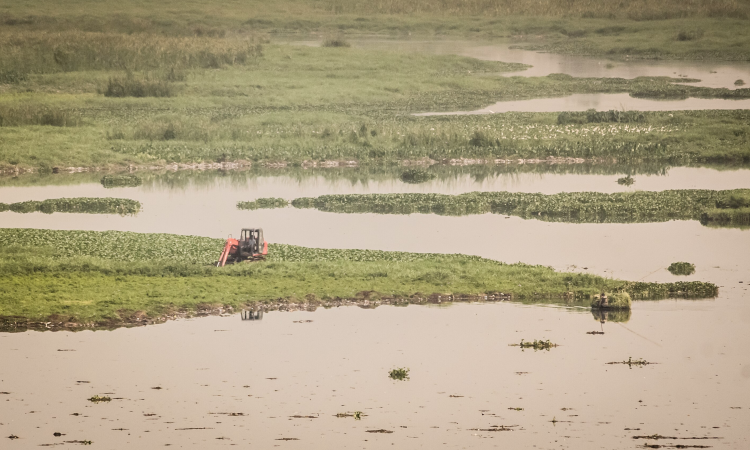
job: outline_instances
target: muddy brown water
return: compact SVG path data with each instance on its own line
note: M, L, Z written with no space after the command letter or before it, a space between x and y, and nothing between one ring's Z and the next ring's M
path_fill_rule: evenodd
M140 200L145 210L136 217L60 214L0 214L1 226L163 232L221 237L247 226L263 226L270 241L310 246L475 254L509 262L519 261L627 279L652 281L705 280L721 285L718 299L637 302L628 323L599 323L587 309L505 303L363 308L348 307L310 312L268 312L260 321L244 321L237 315L180 320L152 326L111 331L2 333L0 339L0 436L3 448L26 448L84 439L101 448L161 448L168 445L190 448L229 446L316 448L634 448L646 441L631 438L638 435L722 438L714 440L660 440L658 444L703 444L738 450L748 447L750 410L750 295L750 231L707 228L689 221L629 225L548 223L490 214L464 217L351 215L292 209L238 211L235 202L270 196L290 198L331 193L398 192L461 192L498 189L551 193L577 190L624 191L611 175L525 174L478 181L463 176L414 186L395 181L375 181L363 184L317 178L259 177L239 184L220 177L213 183L189 184L176 188L157 183L134 188L106 190L97 184L1 188L0 199L5 202L68 196L121 196ZM748 172L675 167L664 176L637 176L636 186L649 189L750 187ZM522 340L549 339L561 346L546 352L507 346ZM664 269L678 259L695 263L698 271L690 277L674 277ZM658 363L641 368L606 364L631 358ZM389 369L409 367L410 381L389 380ZM364 412L362 420L335 417L336 413ZM95 404L86 400L95 395L110 396L113 401ZM513 431L488 431L503 425Z

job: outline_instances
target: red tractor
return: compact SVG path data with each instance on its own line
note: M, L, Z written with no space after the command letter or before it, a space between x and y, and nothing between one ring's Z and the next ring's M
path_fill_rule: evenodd
M241 230L240 240L234 239L230 236L227 240L221 255L217 263L217 267L222 267L228 262L232 263L246 261L252 261L263 260L268 251L268 243L264 240L262 228L254 229L247 228Z

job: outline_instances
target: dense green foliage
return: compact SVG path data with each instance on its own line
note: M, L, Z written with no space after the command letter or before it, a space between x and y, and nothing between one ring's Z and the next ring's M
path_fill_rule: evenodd
M139 176L135 175L105 175L100 181L104 188L127 187L136 187L142 185L142 180Z
M268 259L263 262L214 268L224 241L220 239L158 234L20 229L0 229L0 319L5 320L38 320L55 316L64 320L103 322L125 320L137 311L150 318L178 309L192 311L204 305L224 305L236 307L255 301L268 301L280 298L304 299L358 298L366 293L369 299L455 294L478 295L501 292L516 299L587 299L602 290L611 291L625 290L638 298L677 296L716 296L717 286L706 283L629 283L588 274L559 273L548 267L503 263L473 256L354 250L316 249L270 243Z
M410 193L404 194L366 194L326 195L315 198L299 198L292 201L292 205L298 208L314 208L326 212L396 214L431 213L443 215L461 215L490 213L514 215L528 219L565 222L598 223L604 222L615 223L655 222L673 220L698 220L706 209L712 208L734 195L746 195L749 190L718 191L706 190L669 190L657 192L643 191L620 193L577 192L553 194L498 192L474 192L457 195Z
M253 201L241 201L237 203L237 208L240 209L250 210L263 209L281 208L289 206L289 202L285 199L281 198L260 198Z
M40 212L50 214L55 212L76 213L103 214L113 214L128 215L137 214L140 210L141 206L140 202L128 199L112 198L60 198L58 199L50 199L42 201L27 201L10 204L0 203L0 212L5 211L10 211L22 213Z
M667 270L674 275L690 275L695 273L695 265L691 263L685 262L675 262L671 263Z

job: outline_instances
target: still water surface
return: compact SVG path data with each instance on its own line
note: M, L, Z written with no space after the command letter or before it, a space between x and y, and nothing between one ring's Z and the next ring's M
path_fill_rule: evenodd
M161 325L115 331L0 334L0 435L20 438L3 442L3 448L28 448L72 440L89 440L104 448L162 448L167 445L192 448L250 445L255 448L290 447L312 449L345 448L636 448L644 443L697 444L729 449L748 448L750 411L750 295L750 232L733 229L711 229L689 221L643 224L576 224L548 223L490 214L465 217L351 215L294 209L238 211L235 202L270 196L291 198L329 193L412 192L460 193L475 190L505 190L553 193L574 190L623 191L612 175L521 174L476 180L467 175L415 186L388 179L363 183L318 178L260 177L238 182L226 178L171 186L156 180L138 188L106 190L97 184L0 188L1 202L76 196L119 196L140 200L145 210L136 217L64 214L0 214L1 226L179 233L221 237L247 226L263 226L270 241L320 247L469 253L509 262L519 261L634 280L673 281L678 279L714 281L722 286L718 299L637 302L629 323L600 323L586 309L533 306L509 303L336 309L311 312L269 312L259 321L242 321L238 315L177 321ZM748 172L674 167L662 176L636 176L636 186L646 189L750 187ZM663 268L675 260L696 262L696 275L677 279ZM545 338L561 345L549 351L523 351L507 344ZM641 368L605 364L631 357L659 363ZM410 381L391 381L386 374L395 367L410 367ZM645 441L632 436L655 435L722 439ZM95 394L111 396L111 403L94 404L86 400ZM356 411L366 414L361 421L333 416ZM486 431L503 425L514 431ZM367 433L380 428L394 433Z

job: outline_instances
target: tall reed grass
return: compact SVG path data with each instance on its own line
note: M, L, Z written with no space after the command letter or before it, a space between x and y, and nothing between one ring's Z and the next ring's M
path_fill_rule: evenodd
M5 79L14 79L30 74L37 74L94 70L120 70L141 71L159 69L219 68L226 65L240 65L252 62L263 55L263 46L252 39L226 39L206 37L170 37L144 33L128 35L103 32L68 31L58 32L13 30L0 32L0 68L12 68L13 72L0 71Z
M747 18L750 14L750 3L739 0L664 0L657 2L646 0L629 0L625 2L590 0L461 0L412 0L408 1L396 0L329 0L323 3L325 10L339 14L366 14L413 15L419 14L493 16L501 17L511 15L620 19L643 20L658 20L691 17L710 17Z

